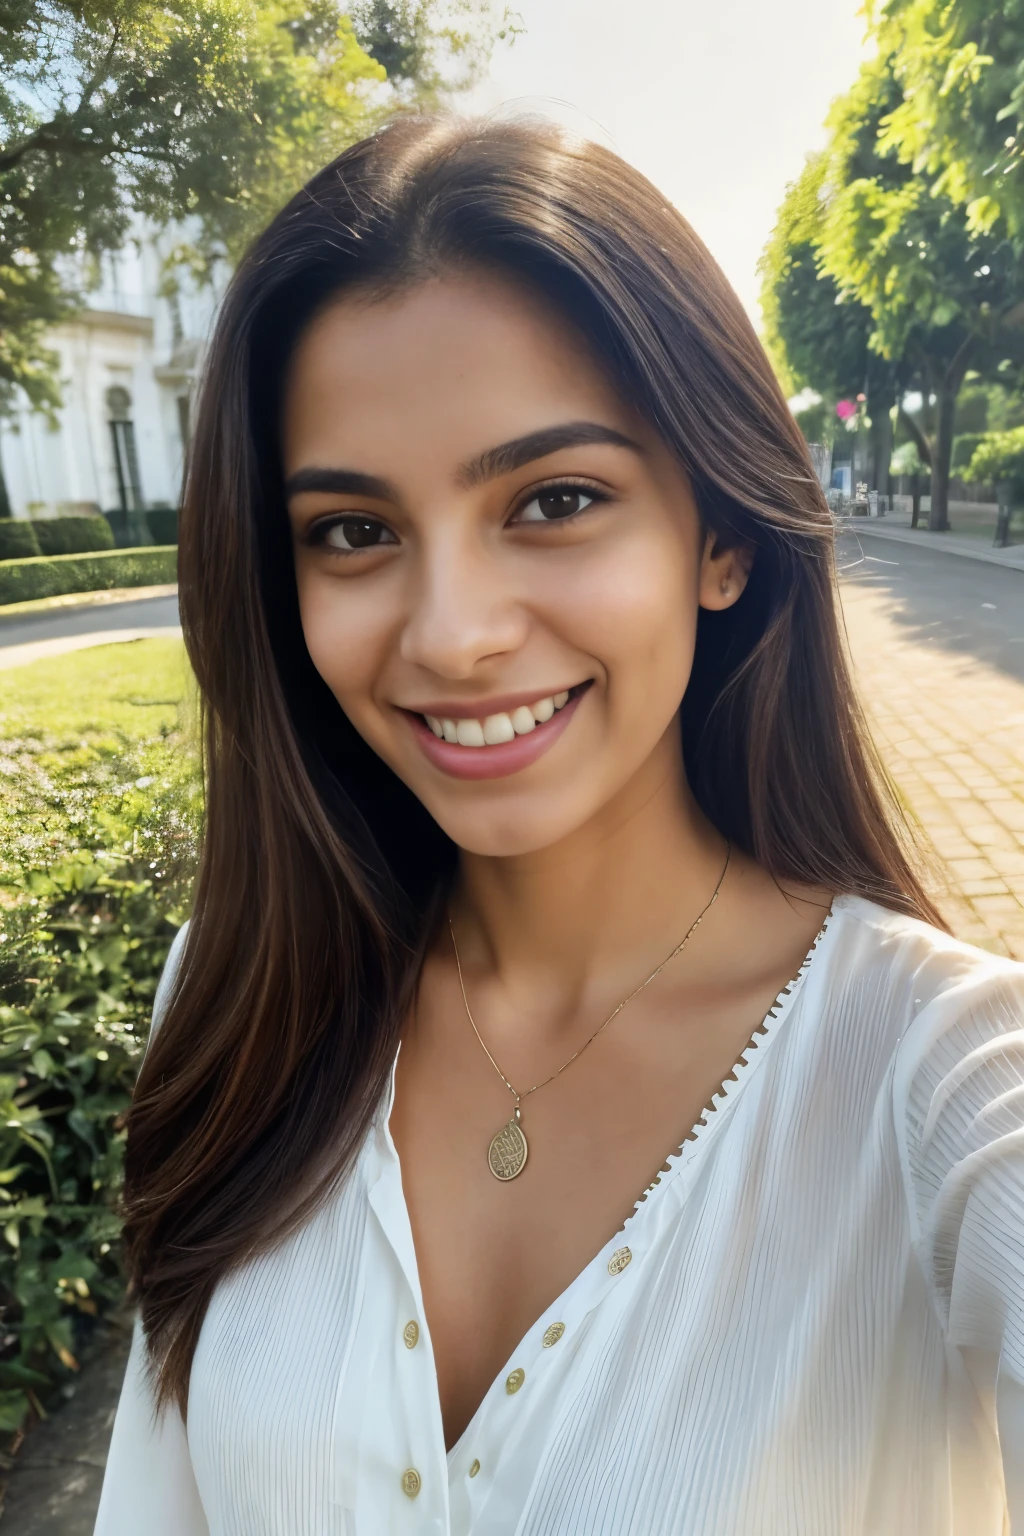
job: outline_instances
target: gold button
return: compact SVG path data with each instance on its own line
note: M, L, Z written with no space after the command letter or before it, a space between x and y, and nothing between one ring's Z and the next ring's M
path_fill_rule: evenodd
M415 1320L411 1320L405 1326L403 1332L403 1337L405 1344L408 1349L414 1348L418 1341L420 1334L419 1325Z
M420 1475L415 1468L409 1467L403 1473L401 1479L402 1492L411 1499L415 1498L420 1491L422 1484Z
M607 1266L609 1274L618 1275L631 1263L632 1256L631 1249L627 1246L616 1250L611 1257Z
M474 1459L469 1469L468 1474L470 1478L474 1478L480 1470L480 1462L478 1459Z
M525 1380L525 1371L521 1368L516 1368L509 1375L506 1380L506 1390L507 1394L512 1395L518 1392Z
M563 1335L565 1330L565 1325L561 1322L557 1322L548 1327L543 1336L542 1343L544 1348L549 1348L559 1341Z

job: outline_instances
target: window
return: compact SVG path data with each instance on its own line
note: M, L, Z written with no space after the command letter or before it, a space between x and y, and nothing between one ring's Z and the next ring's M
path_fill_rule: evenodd
M120 506L125 511L141 510L144 506L138 468L134 426L131 416L131 397L128 391L119 385L107 390L106 401L108 409Z

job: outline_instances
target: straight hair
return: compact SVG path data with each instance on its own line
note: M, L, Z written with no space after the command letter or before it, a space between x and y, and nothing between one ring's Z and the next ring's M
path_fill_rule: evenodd
M348 1169L380 1102L425 951L456 866L457 850L416 799L355 731L313 667L302 636L278 443L284 376L298 337L325 303L353 289L389 291L447 272L483 267L539 292L576 328L619 392L645 417L690 476L703 522L722 548L743 543L756 552L747 590L730 610L699 613L693 673L680 710L686 773L700 807L717 829L776 878L866 897L894 910L942 923L917 876L909 834L871 744L851 681L838 616L832 518L805 445L747 315L706 248L651 183L609 151L546 124L405 118L349 149L312 179L260 236L236 272L221 309L206 366L181 515L179 573L183 632L203 703L207 818L190 926L166 1014L145 1058L128 1122L124 1202L126 1264L147 1337L159 1400L186 1411L191 1365L206 1308L220 1278L306 1221Z

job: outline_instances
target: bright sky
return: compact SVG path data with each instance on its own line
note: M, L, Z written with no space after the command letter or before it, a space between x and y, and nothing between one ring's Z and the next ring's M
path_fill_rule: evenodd
M750 312L758 320L756 265L787 183L798 175L806 152L824 143L822 124L831 100L851 84L864 51L860 0L510 0L528 29L510 48L499 44L488 78L465 105L474 111L487 111L505 104L544 111L612 148L643 171L684 214L716 256Z

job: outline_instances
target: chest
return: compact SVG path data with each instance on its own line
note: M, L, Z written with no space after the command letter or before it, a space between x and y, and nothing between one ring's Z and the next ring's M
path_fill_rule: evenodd
M290 1535L298 1517L311 1536L362 1536L408 1528L454 1536L549 1536L575 1529L606 1536L810 1529L844 1536L862 1529L835 1519L878 1476L906 1479L906 1497L943 1482L932 1462L942 1441L942 1343L925 1296L915 1293L894 1158L863 1155L872 1129L845 1127L830 1167L812 1127L785 1145L772 1140L752 1098L720 1131L692 1144L634 1215L515 1339L458 1439L445 1441L434 1349L398 1162L381 1139L337 1200L282 1249L233 1276L214 1297L197 1356L189 1418L190 1449L213 1536ZM885 1492L914 1528L915 1516L896 1483ZM760 1151L765 1165L753 1181L742 1170ZM627 1264L609 1262L624 1247Z
M676 1030L670 1041L656 1028L602 1040L544 1087L521 1098L519 1122L513 1120L515 1101L482 1052L401 1051L390 1123L399 1155L426 1314L429 1320L447 1444L455 1444L517 1343L626 1222L673 1152L677 1152L750 1036L748 1019L730 1020L714 1035ZM496 1179L489 1154L492 1142L511 1121L524 1139L525 1162L514 1178Z

